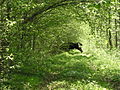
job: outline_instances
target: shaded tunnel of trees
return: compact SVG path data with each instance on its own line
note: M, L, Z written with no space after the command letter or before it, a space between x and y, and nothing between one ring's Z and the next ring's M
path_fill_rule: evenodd
M70 54L75 52L75 56L77 52L79 56L85 54L86 56L82 56L84 61L88 54L92 56L102 55L101 61L104 56L117 61L117 59L119 63L120 56L119 58L120 44L120 0L16 0L1 0L0 3L0 41L0 78L1 78L0 82L2 86L2 90L6 87L12 82L11 78L16 76L16 73L22 73L22 70L29 73L37 75L43 75L43 73L48 74L47 70L48 66L46 69L41 69L42 65L46 65L47 59L49 64L53 62L52 60L49 62L48 58L50 58L53 56L58 55L62 53ZM120 82L117 78L115 82L117 86ZM114 82L114 80L109 80L105 80L109 82ZM118 85L117 89L120 89L120 86ZM119 77L120 76L117 72L117 77ZM67 62L72 62L72 58L71 60ZM109 57L106 54L106 53L110 55ZM114 55L114 58L110 57ZM64 61L60 61L61 64ZM117 87L114 84L113 87ZM69 45L64 45L67 43ZM102 75L97 75L102 77ZM64 63L63 67L66 64ZM75 51L78 50L79 52ZM114 77L115 75L111 76ZM61 58L63 57L58 57Z

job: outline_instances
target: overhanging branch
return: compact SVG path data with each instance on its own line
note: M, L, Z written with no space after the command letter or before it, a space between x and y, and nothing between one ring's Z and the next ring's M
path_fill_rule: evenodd
M54 5L46 6L42 8L37 12L36 11L33 15L32 13L32 16L28 17L25 19L24 20L22 23L24 24L30 21L34 21L33 20L37 15L41 14L46 11L48 10L56 7L60 4L67 1L68 0L60 0L62 1L52 4Z
M52 4L54 5L46 6L42 8L38 11L34 13L29 17L25 18L23 22L22 23L24 24L30 21L34 21L33 20L36 16L45 12L49 10L57 7L60 6L71 4L79 4L81 2L89 2L91 1L86 1L82 0L84 1L79 1L79 2L75 0L71 0L73 1L69 0L60 0L62 1ZM72 1L70 2L66 2L68 1Z

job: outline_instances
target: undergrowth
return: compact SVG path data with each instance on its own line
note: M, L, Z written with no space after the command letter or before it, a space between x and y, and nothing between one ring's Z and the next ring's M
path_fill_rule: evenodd
M89 54L84 53L82 54L76 50L72 50L74 51L65 52L54 56L52 56L47 59L41 61L37 63L32 62L30 66L26 65L21 66L18 70L10 74L12 76L11 77L10 81L5 84L11 84L10 87L4 87L3 90L12 90L10 89L15 90L119 90L120 88L120 60L119 56L116 58L109 58L112 57L111 54L103 53L107 55L106 56L101 54L97 55ZM115 57L115 55L112 56Z

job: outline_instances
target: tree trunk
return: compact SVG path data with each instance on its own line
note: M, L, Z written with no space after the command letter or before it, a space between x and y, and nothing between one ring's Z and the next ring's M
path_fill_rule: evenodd
M112 43L112 37L110 29L108 33L109 33L109 42L110 48L111 50L113 46Z

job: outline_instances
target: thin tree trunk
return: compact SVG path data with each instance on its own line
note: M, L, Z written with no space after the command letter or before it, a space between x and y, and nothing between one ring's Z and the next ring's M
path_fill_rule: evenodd
M110 48L111 50L113 46L112 43L112 37L110 29L109 31L109 42Z
M118 45L118 40L117 35L118 37L117 32L116 30L115 35L115 46L117 49Z
M115 46L117 49L118 45L118 36L117 33L118 35L117 30L117 20L115 18Z
M113 46L112 43L112 35L110 29L111 31L111 8L109 8L108 15L109 13L109 17L108 26L109 24L108 31L108 40L110 48L110 50L111 50Z
M120 50L120 12L118 10L118 16L119 18L117 22L118 23L117 27L118 25L117 30L117 48L119 48ZM120 1L120 0L116 1L118 2L118 6L120 7L120 3L119 5Z

